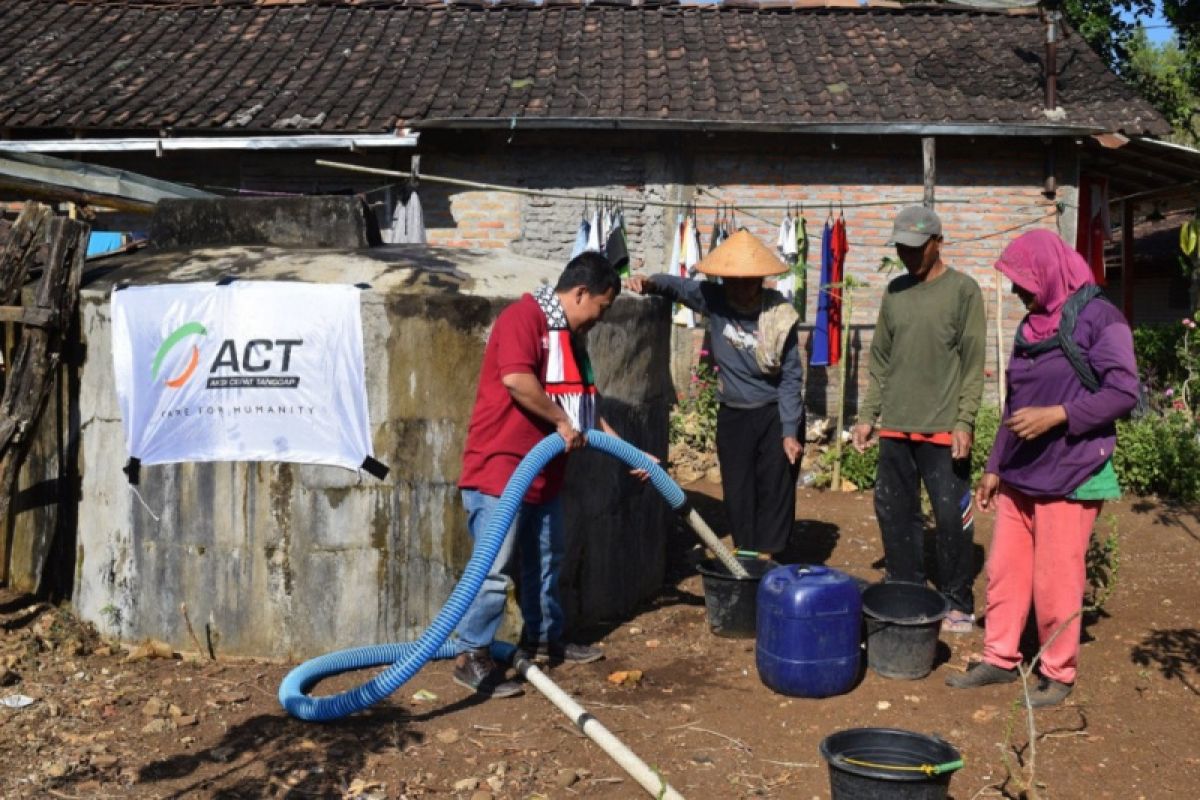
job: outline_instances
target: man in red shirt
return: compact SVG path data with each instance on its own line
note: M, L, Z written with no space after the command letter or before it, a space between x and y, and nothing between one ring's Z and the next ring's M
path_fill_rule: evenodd
M475 403L469 425L459 485L472 537L478 539L486 530L498 500L520 460L549 433L556 432L565 440L567 453L584 446L586 431L598 426L608 434L614 431L596 414L596 390L582 336L601 319L620 292L620 276L602 254L586 251L570 261L554 287L545 286L510 305L498 316L486 345ZM558 578L564 549L563 515L560 495L566 465L566 455L555 458L533 482L520 507L488 577L455 632L461 649L453 674L455 682L486 696L504 697L522 694L520 684L504 679L504 669L493 661L488 650L502 619L509 581L503 570L516 551L521 576L522 648L535 656L586 664L604 657L600 648L563 642L564 615L559 598Z

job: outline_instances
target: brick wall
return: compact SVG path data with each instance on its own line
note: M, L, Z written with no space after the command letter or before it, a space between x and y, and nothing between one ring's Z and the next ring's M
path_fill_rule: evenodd
M544 190L635 198L624 205L634 269L659 272L669 253L668 231L677 212L643 204L646 199L675 201L693 196L701 204L719 201L745 207L737 212L737 222L773 247L782 211L746 207L803 203L811 239L808 320L815 319L821 229L830 209L845 216L850 244L845 270L868 285L855 293L851 326L849 408L854 409L865 384L867 354L882 292L890 276L878 271L884 257L895 253L887 244L893 216L902 205L920 201L922 168L919 141L910 137L879 137L869 142L799 137L748 142L728 138L685 143L673 152L658 142L642 142L636 147L565 147L553 140L523 147L489 148L469 156L433 153L424 157L423 168L431 173ZM988 375L996 375L995 317L998 299L1002 304L1005 354L1023 310L1004 284L999 299L994 261L1006 244L1026 229L1057 226L1054 202L1042 196L1044 154L1038 141L939 141L937 207L945 228L945 262L979 281L988 311ZM583 209L576 201L467 190L430 183L421 186L431 241L455 246L506 247L525 255L566 261ZM813 414L831 413L837 387L834 371L814 367L809 374L808 403ZM715 212L702 209L697 217L706 243ZM893 200L891 205L858 207L852 204ZM987 382L987 396L994 402L996 383ZM688 364L676 365L675 376L686 376ZM694 353L699 344L676 351Z
M486 183L579 195L623 196L633 268L650 272L661 270L670 253L670 232L678 212L645 201L725 203L746 206L803 202L811 239L808 319L815 318L820 230L829 209L845 213L849 237L848 272L868 285L856 293L851 330L849 404L853 409L864 384L866 355L881 293L889 277L877 271L886 254L892 216L904 204L921 200L921 142L914 136L843 137L736 134L684 135L638 135L621 132L531 133L508 134L428 131L421 135L422 172ZM995 374L996 256L1016 235L1037 225L1056 226L1054 203L1041 195L1045 154L1039 139L938 139L937 209L945 225L947 263L972 275L981 284L988 310L988 371ZM584 207L579 202L422 181L419 190L431 244L478 249L508 248L520 254L566 263ZM407 171L410 151L354 154L265 154L206 165L196 157L172 157L151 163L155 176L193 182L203 173L206 183L276 191L368 191L383 220L397 192L382 188L398 180L315 166L317 156ZM773 247L782 210L739 209L737 221ZM809 377L808 402L814 414L829 410L837 382L825 369L813 368ZM1075 157L1066 144L1059 147L1059 197L1069 209L1075 182ZM1004 353L1023 310L1003 286ZM707 243L714 212L703 209L697 218ZM112 164L148 171L145 161ZM884 200L892 205L856 207L851 204ZM672 370L686 382L687 362ZM993 380L986 391L995 397Z

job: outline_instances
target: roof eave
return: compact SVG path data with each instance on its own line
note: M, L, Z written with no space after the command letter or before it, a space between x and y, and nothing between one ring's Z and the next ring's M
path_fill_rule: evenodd
M408 121L408 125L417 130L448 129L598 130L704 132L726 131L816 134L952 136L1076 137L1106 132L1104 128L1086 125L1023 123L886 122L762 122L752 121L571 117L529 117L483 118L445 117Z

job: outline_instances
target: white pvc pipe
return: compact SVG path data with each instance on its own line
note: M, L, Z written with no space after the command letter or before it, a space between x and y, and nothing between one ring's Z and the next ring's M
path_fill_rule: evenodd
M684 800L682 796L658 773L650 767L626 746L601 723L554 683L547 675L527 659L518 657L514 665L517 671L559 709L570 718L577 728L598 745L650 794L663 800Z
M739 579L749 579L750 575L747 571L728 549L720 541L694 508L688 510L685 519L704 543L717 557L733 576Z

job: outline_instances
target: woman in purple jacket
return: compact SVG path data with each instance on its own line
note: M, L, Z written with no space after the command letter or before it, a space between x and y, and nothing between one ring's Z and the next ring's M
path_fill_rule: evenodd
M1006 248L995 267L1009 279L1029 312L1018 329L1008 369L1008 393L1002 423L974 498L981 511L996 510L997 517L987 567L986 633L983 660L946 679L950 687L967 688L1014 681L1022 657L1018 644L1032 604L1035 608L1039 638L1044 650L1040 665L1040 679L1030 698L1033 707L1056 705L1069 696L1076 679L1085 578L1085 557L1094 524L1104 500L1120 497L1111 457L1116 443L1115 421L1135 407L1139 392L1131 332L1120 311L1101 297L1085 260L1051 231L1039 230L1021 235Z

